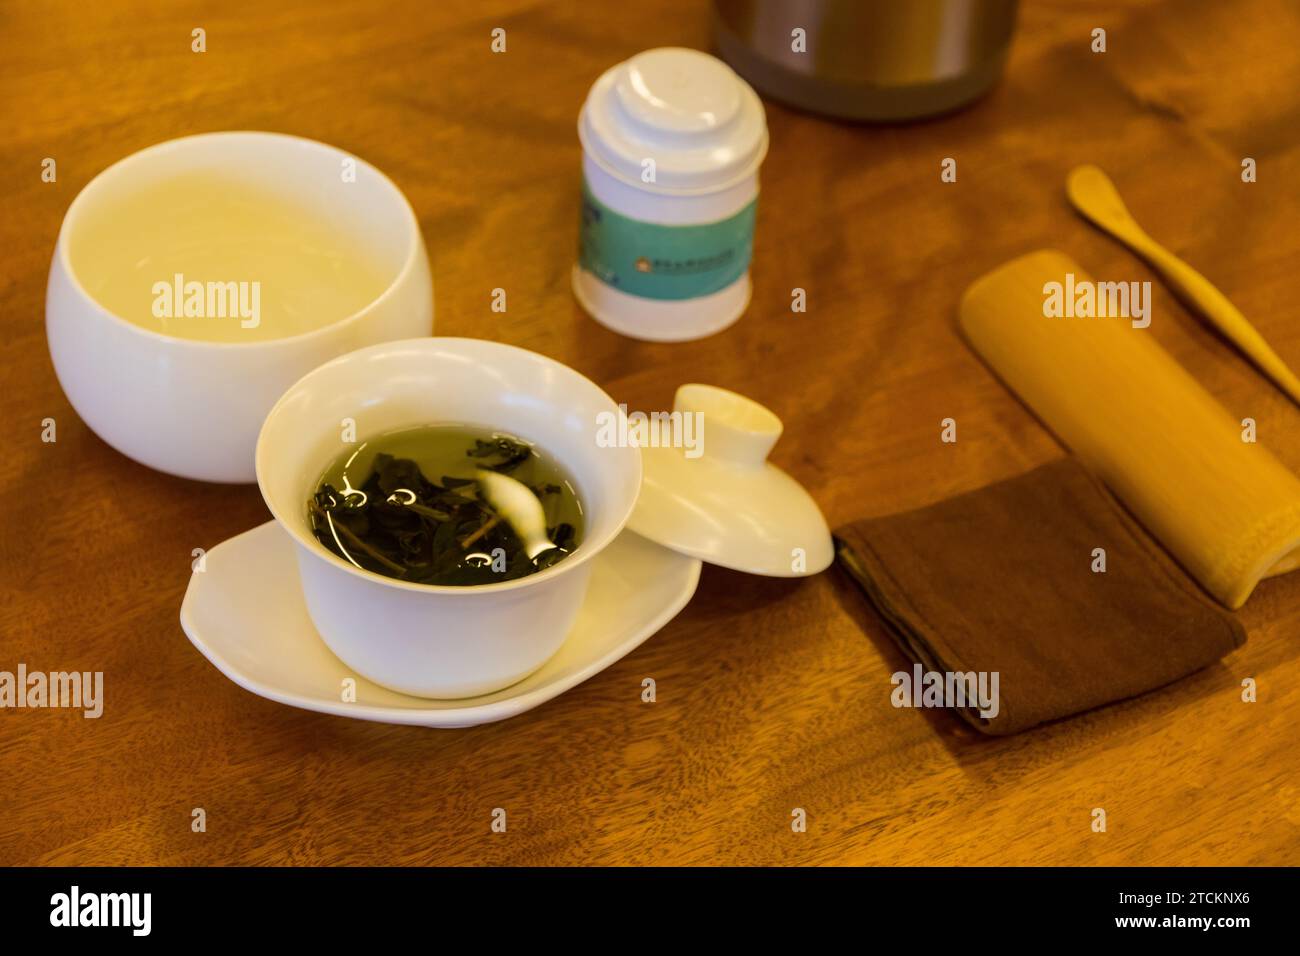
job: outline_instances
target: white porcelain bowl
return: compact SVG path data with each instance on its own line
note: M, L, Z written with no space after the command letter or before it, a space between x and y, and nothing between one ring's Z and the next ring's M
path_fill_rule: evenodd
M223 132L186 137L147 148L116 163L94 178L73 201L65 216L51 265L46 302L47 338L56 373L68 399L87 425L114 448L147 466L184 477L223 482L254 481L253 449L264 415L289 385L328 359L366 345L433 333L433 290L427 255L415 214L398 188L378 170L357 158L355 182L341 179L344 161L355 158L328 145L291 136L262 132ZM237 177L318 210L370 250L376 261L394 277L385 291L366 308L330 325L295 336L253 342L217 343L170 337L132 323L100 306L82 287L70 245L83 216L160 177L206 169ZM121 222L121 229L140 228L148 224Z
M476 339L428 338L374 345L330 361L292 385L267 416L257 444L256 467L260 488L270 511L296 542L299 571L307 608L322 639L341 660L359 674L388 688L423 697L462 698L496 691L530 675L560 648L585 596L592 558L613 541L629 519L641 485L641 453L637 447L600 447L596 440L599 416L623 414L600 388L573 370L549 358L511 346ZM355 440L363 441L389 430L427 424L460 424L496 428L535 443L571 472L584 509L585 534L575 552L553 566L530 576L496 584L468 587L434 586L403 582L360 569L327 550L312 534L306 505L326 467L345 449L344 420L355 421Z

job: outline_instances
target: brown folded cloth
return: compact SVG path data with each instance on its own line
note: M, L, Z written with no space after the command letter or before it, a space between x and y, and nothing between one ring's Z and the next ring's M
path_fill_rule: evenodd
M1159 688L1215 661L1245 643L1245 632L1236 618L1205 595L1076 459L1066 457L1020 476L910 512L857 522L837 532L837 556L881 614L906 652L931 672L998 672L998 714L986 719L972 703L956 709L981 732L1002 736ZM1105 572L1093 572L1095 548L1105 548Z

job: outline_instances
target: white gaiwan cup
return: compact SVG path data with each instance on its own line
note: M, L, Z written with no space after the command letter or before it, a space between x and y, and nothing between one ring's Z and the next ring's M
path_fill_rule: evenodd
M339 357L314 370L290 387L266 417L256 447L256 472L261 491L274 517L295 541L303 594L317 631L336 656L362 676L391 689L423 697L458 698L490 693L523 679L556 653L573 625L587 589L592 558L613 541L628 521L641 485L641 453L637 447L600 447L596 439L599 417L622 414L611 398L588 379L552 359L514 347L476 339L426 338L377 345ZM306 505L326 467L343 452L347 421L355 422L355 438L362 441L387 431L426 424L462 424L499 429L536 444L566 468L576 482L584 510L585 533L575 552L550 568L517 580L471 587L433 586L403 582L360 569L327 550L312 534Z
M253 451L263 417L288 386L327 359L373 343L433 333L432 280L423 239L413 210L396 185L374 167L331 146L292 136L263 132L220 132L180 138L139 151L103 171L80 192L66 213L56 246L47 287L46 323L49 348L60 384L79 416L108 444L140 463L178 476L217 482L253 482ZM87 213L156 178L209 169L234 176L310 206L364 245L393 278L384 292L364 309L329 325L291 337L236 343L183 339L148 330L106 310L82 287L73 250L75 234ZM340 181L344 161L355 161L355 181ZM123 230L141 225L123 221Z

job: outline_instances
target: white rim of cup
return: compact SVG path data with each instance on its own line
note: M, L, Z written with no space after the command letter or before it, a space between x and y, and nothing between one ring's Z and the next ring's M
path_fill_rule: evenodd
M100 313L117 323L147 338L160 340L179 348L212 349L273 348L301 342L357 321L392 295L394 290L403 283L413 268L421 249L422 236L417 217L405 194L387 175L362 158L325 143L296 135L262 130L225 130L183 136L145 147L118 160L96 174L75 196L65 213L56 242L57 254L65 272L76 291ZM400 269L383 291L359 310L328 324L294 335L250 341L217 341L183 338L154 331L130 321L107 308L84 288L71 262L67 238L75 215L95 187L103 188L101 180L115 170L196 140L224 138L232 136L248 136L296 142L317 150L325 150L336 155L352 158L391 190L405 212L409 231L406 256Z
M259 434L255 450L255 470L259 492L277 524L298 544L303 546L312 554L360 578L402 590L429 594L470 596L475 594L504 592L532 585L575 569L602 551L623 532L635 509L644 472L640 448L628 446L635 453L637 493L633 495L624 513L602 542L590 546L585 539L565 559L541 571L509 581L478 585L436 585L405 581L360 568L334 554L312 535L301 533L298 526L286 521L265 492L263 480L265 450L264 437L266 424L307 380L337 365L357 360L357 356L390 348L409 346L413 343L430 343L436 345L467 343L504 349L522 354L530 360L561 370L593 389L609 403L611 410L619 411L618 405L600 386L576 370L554 359L520 347L485 339L432 336L379 343L331 359L307 373L286 390L267 414Z

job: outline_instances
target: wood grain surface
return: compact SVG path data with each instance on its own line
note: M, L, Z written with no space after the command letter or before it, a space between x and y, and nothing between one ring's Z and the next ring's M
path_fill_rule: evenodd
M889 127L838 125L767 103L772 148L763 170L751 310L732 330L698 343L653 346L618 337L583 315L568 290L578 224L577 111L593 78L610 65L648 46L709 46L707 4L682 0L597 5L541 2L21 3L0 1L0 163L5 171L0 229L4 453L0 460L0 670L104 670L106 707L99 721L65 710L0 712L0 864L1292 864L1299 848L1300 574L1265 581L1240 613L1250 642L1223 662L1157 693L1005 740L979 739L950 714L891 708L889 675L907 663L839 569L795 583L706 568L697 597L677 619L628 658L556 700L507 722L454 732L378 725L297 711L253 696L224 678L186 640L176 619L195 547L209 547L268 518L256 488L211 486L158 475L114 452L86 429L64 399L47 356L42 316L46 270L64 209L93 174L136 149L185 133L245 127L285 131L330 142L370 160L404 188L420 218L435 270L438 333L496 338L569 362L635 409L667 408L677 384L698 379L737 389L771 406L787 425L773 459L809 487L833 525L926 503L1018 473L1062 451L960 341L954 319L962 290L984 271L1034 247L1059 246L1099 277L1150 280L1150 270L1068 210L1064 176L1081 161L1107 170L1146 229L1218 283L1291 365L1300 364L1296 258L1300 253L1300 8L1288 0L1026 1L1006 80L978 106L941 121ZM1237 416L1257 419L1260 440L1293 469L1300 468L1299 412L1157 284L1150 332ZM1089 32L1108 29L1108 53L1090 53ZM943 417L959 421L957 444L938 440ZM490 53L490 30L507 29L508 53ZM790 313L792 288L807 289L808 313ZM1258 183L1241 183L1240 160L1257 159ZM942 158L958 159L958 182L940 182ZM207 29L208 52L191 53L190 30ZM494 287L508 290L508 313L489 310ZM41 182L42 158L57 158L58 182ZM39 440L44 418L58 420L58 443ZM493 808L508 810L508 832L491 833ZM1242 703L1239 683L1258 681L1258 703ZM658 702L641 702L642 678L657 680ZM791 832L792 809L807 810L808 832ZM207 832L191 832L194 807L207 811ZM1107 810L1108 832L1091 831L1095 807Z

